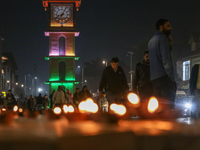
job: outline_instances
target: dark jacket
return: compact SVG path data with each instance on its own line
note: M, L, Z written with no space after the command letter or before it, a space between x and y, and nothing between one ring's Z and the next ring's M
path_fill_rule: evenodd
M150 68L149 63L148 63L143 60L143 61L139 63L136 65L133 77L133 82L132 84L133 92L137 93L137 89L139 91L143 89L147 89L151 88L151 89L153 88L152 85L150 78Z
M44 98L42 96L38 96L37 99L37 104L43 104Z
M127 90L129 89L127 84L127 80L124 72L122 68L123 67L118 66L118 68L116 72L115 72L111 66L109 66L105 68L102 75L99 87L99 91L102 92L104 88L105 92L109 92L114 94L118 94L123 93Z
M194 95L194 91L196 88L198 76L199 68L199 64L195 64L192 68L191 74L190 77L190 91L191 95Z
M6 96L6 100L9 100L15 102L15 98L13 94L11 92L9 95L9 92Z
M81 92L77 93L76 91L73 96L73 101L75 105L76 101L80 101L81 96Z
M88 99L86 98L91 98L91 95L89 91L88 90L84 91L82 90L80 93L80 100L82 101Z

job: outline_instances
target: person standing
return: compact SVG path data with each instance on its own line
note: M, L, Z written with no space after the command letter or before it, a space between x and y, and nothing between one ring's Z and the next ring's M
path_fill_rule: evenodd
M33 111L34 109L35 111L35 101L33 97L32 96L31 94L28 100L28 109Z
M47 108L48 105L49 107L49 101L47 97L47 95L44 96L43 104L45 111Z
M157 30L155 34L150 40L148 44L149 55L150 59L150 70L151 80L153 85L154 95L163 99L167 100L171 103L172 109L174 106L174 104L176 92L176 83L174 77L174 73L173 64L171 56L171 49L169 37L172 28L168 20L164 19L159 19L156 24L156 28Z
M73 96L69 89L67 89L66 96L66 102L70 104L73 104Z
M136 65L133 77L133 81L132 85L133 91L134 93L138 94L141 100L146 100L153 96L153 86L150 79L150 72L149 55L149 51L145 51L144 54L143 60Z
M16 100L14 96L15 95L13 95L11 90L8 90L8 92L6 96L7 104L8 110L12 110L14 105L16 105Z
M39 110L41 112L43 105L44 98L43 98L41 93L39 93L39 95L36 100L37 104L37 110Z
M78 103L79 105L81 95L80 90L79 88L76 88L76 91L73 96L73 101L76 106L77 107L78 107Z
M83 101L87 99L87 98L91 98L92 97L88 89L87 90L87 86L83 86L83 87L80 94L80 100Z
M127 80L123 69L119 65L119 59L114 57L111 61L110 66L106 67L103 71L103 73L100 81L99 88L99 98L102 98L103 94L102 93L105 89L107 99L109 104L109 105L113 103L121 103L122 99L124 95L128 90L129 89L127 84Z
M66 102L65 97L65 91L64 93L61 86L58 86L58 90L54 92L52 100L54 107L57 106L62 108L63 104L67 103Z
M19 106L24 107L25 103L25 97L24 99L23 94L21 94L19 100Z

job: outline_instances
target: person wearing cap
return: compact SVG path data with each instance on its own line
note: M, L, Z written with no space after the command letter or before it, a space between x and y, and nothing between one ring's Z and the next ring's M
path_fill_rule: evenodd
M111 61L109 66L104 69L103 72L100 82L99 87L99 95L100 99L103 95L102 92L104 91L106 92L106 96L109 103L109 105L113 103L121 103L123 98L125 94L128 90L129 89L127 83L127 79L125 75L124 70L119 65L119 59L114 57Z

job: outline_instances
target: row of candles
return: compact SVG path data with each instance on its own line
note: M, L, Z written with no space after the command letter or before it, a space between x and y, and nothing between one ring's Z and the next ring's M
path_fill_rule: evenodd
M139 96L134 93L129 93L127 97L128 101L125 105L121 104L114 104L116 103L111 104L109 108L110 108L108 113L106 114L110 114L114 115L119 118L128 114L129 118L130 118L131 115L137 115L140 117L149 118L148 116L152 116L150 117L151 118L155 118L153 116L157 116L157 114L161 112L161 108L159 102L155 97L151 97L148 101L148 103L142 103L140 100ZM99 112L99 108L97 104L90 98L89 98L84 101L80 102L78 106L78 111L71 105L68 106L64 104L62 108L58 107L56 107L52 110L47 110L49 111L49 114L56 116L60 116L63 114L65 114L69 116L69 114L96 114ZM19 114L23 114L24 110L16 105L16 106L13 107L13 112L15 112ZM3 108L0 113L3 114L3 112L6 112L6 110L7 109Z

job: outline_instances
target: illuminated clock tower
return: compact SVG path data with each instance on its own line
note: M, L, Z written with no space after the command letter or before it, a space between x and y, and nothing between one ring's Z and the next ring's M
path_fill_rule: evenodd
M53 90L57 90L58 86L60 85L74 93L75 85L79 83L75 81L75 60L79 60L79 57L75 56L75 37L79 37L79 32L75 32L76 22L76 10L77 12L81 3L81 0L43 0L43 5L45 9L45 11L48 11L48 31L45 32L45 36L49 36L49 55L44 59L49 60L49 79L46 83L50 85L49 90L50 94Z

